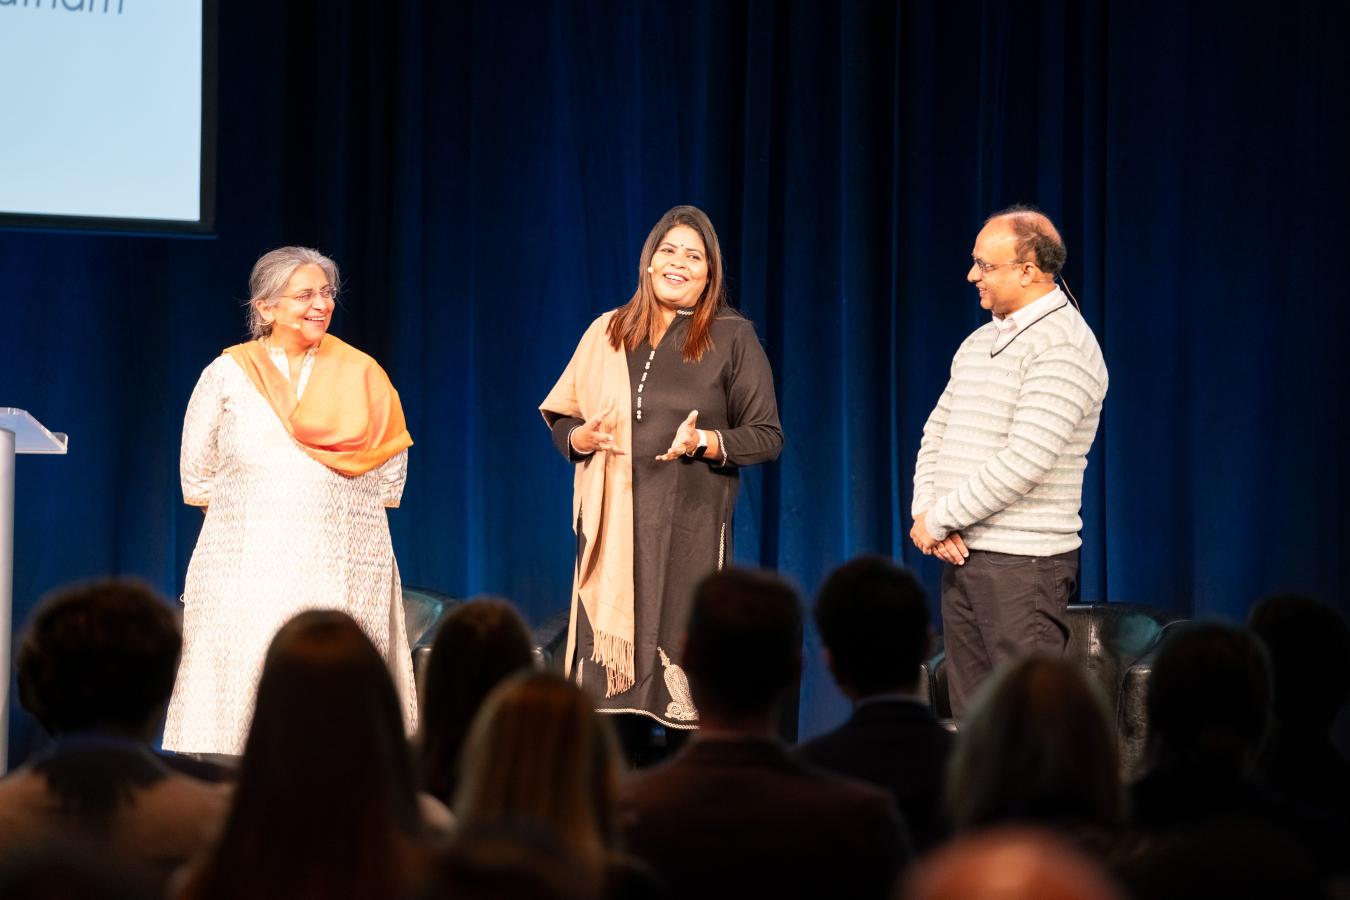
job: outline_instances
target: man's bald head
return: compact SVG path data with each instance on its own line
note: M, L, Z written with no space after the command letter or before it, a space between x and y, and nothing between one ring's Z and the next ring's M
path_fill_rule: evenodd
M1043 272L1049 275L1058 275L1066 260L1067 253L1061 236L1053 222L1041 211L1031 206L1013 205L992 215L986 220L985 225L1000 222L1008 225L1016 238L1015 251L1018 259L1032 261Z

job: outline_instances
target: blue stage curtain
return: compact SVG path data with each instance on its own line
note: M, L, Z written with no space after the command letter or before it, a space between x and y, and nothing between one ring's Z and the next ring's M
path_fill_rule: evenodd
M957 343L984 319L964 275L982 217L1011 202L1036 202L1060 224L1070 250L1066 275L1104 349L1112 381L1084 492L1083 598L1153 603L1191 614L1241 617L1256 597L1275 588L1307 590L1343 604L1345 453L1336 424L1345 413L1347 129L1349 6L1307 0L1243 9L1211 3L966 2L339 2L300 0L284 4L220 4L219 236L203 240L0 231L0 403L26 408L72 437L69 457L20 460L15 622L55 585L104 573L135 573L177 597L202 514L181 504L176 471L180 419L200 369L242 336L246 273L259 253L282 243L314 244L344 267L344 296L333 330L383 361L401 393L416 443L404 505L390 515L403 579L465 596L487 590L514 598L536 622L568 603L570 478L535 411L589 320L630 296L644 233L666 207L686 202L705 207L720 231L733 301L755 321L775 370L787 444L780 462L746 474L735 530L737 562L782 570L809 594L831 567L864 550L889 554L918 569L936 599L937 568L907 543L913 455ZM810 629L800 726L810 736L845 716ZM21 756L33 726L16 715L15 754ZM304 553L277 534L276 553Z

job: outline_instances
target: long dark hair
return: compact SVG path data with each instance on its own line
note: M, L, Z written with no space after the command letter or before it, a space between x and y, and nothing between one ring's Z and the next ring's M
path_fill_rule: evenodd
M298 614L278 631L267 654L231 811L217 847L190 883L185 896L192 898L371 898L391 896L407 876L405 865L420 830L412 768L396 693L384 661L359 626L343 612L314 610Z
M532 665L532 641L523 619L508 602L495 598L482 598L463 604L448 614L436 633L421 693L422 713L418 749L418 767L423 789L449 804L456 788L459 756L472 721L490 690L511 674Z
M647 268L651 265L660 242L672 228L683 225L694 229L703 241L707 256L708 276L704 291L697 303L682 351L685 361L692 362L700 360L706 351L712 347L711 324L718 314L727 307L722 256L717 236L710 220L703 211L693 206L681 205L668 210L653 227L644 244L639 261L637 286L630 300L616 311L607 331L611 346L617 350L621 346L629 352L636 350L644 338L655 345L661 332L660 307L653 290Z

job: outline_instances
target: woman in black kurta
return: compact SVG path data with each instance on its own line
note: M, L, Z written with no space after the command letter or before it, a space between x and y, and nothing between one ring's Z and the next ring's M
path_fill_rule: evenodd
M698 716L677 658L693 591L700 579L731 562L732 520L739 483L739 468L776 459L782 446L771 368L750 322L725 304L715 235L705 216L689 207L676 207L654 228L643 257L644 277L632 302L614 316L639 303L655 303L655 315L668 322L654 344L646 334L632 346L625 342L631 413L635 681L631 687L607 697L605 671L593 662L593 632L584 608L577 610L573 677L589 692L602 712L645 714L672 728L696 728ZM589 423L578 417L552 416L546 411L557 448L574 463L589 457L577 447L595 442L575 438ZM708 346L696 360L688 359L688 343L698 312L706 310ZM597 449L604 453L604 429L598 429ZM701 278L700 261L706 265L706 285ZM689 275L688 291L680 280L681 274Z

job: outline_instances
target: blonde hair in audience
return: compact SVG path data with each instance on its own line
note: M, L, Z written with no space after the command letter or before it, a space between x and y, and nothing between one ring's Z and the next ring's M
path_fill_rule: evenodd
M1124 794L1114 728L1101 691L1078 665L1063 659L1032 655L1011 663L993 676L977 694L948 766L947 808L952 826L961 831L1007 822L1079 823L1103 826L1115 825L1123 818Z
M552 828L598 878L615 836L614 810L619 756L613 733L583 692L568 681L551 673L531 672L514 676L495 688L473 722L461 759L461 776L453 807L460 825L493 822L542 823Z

